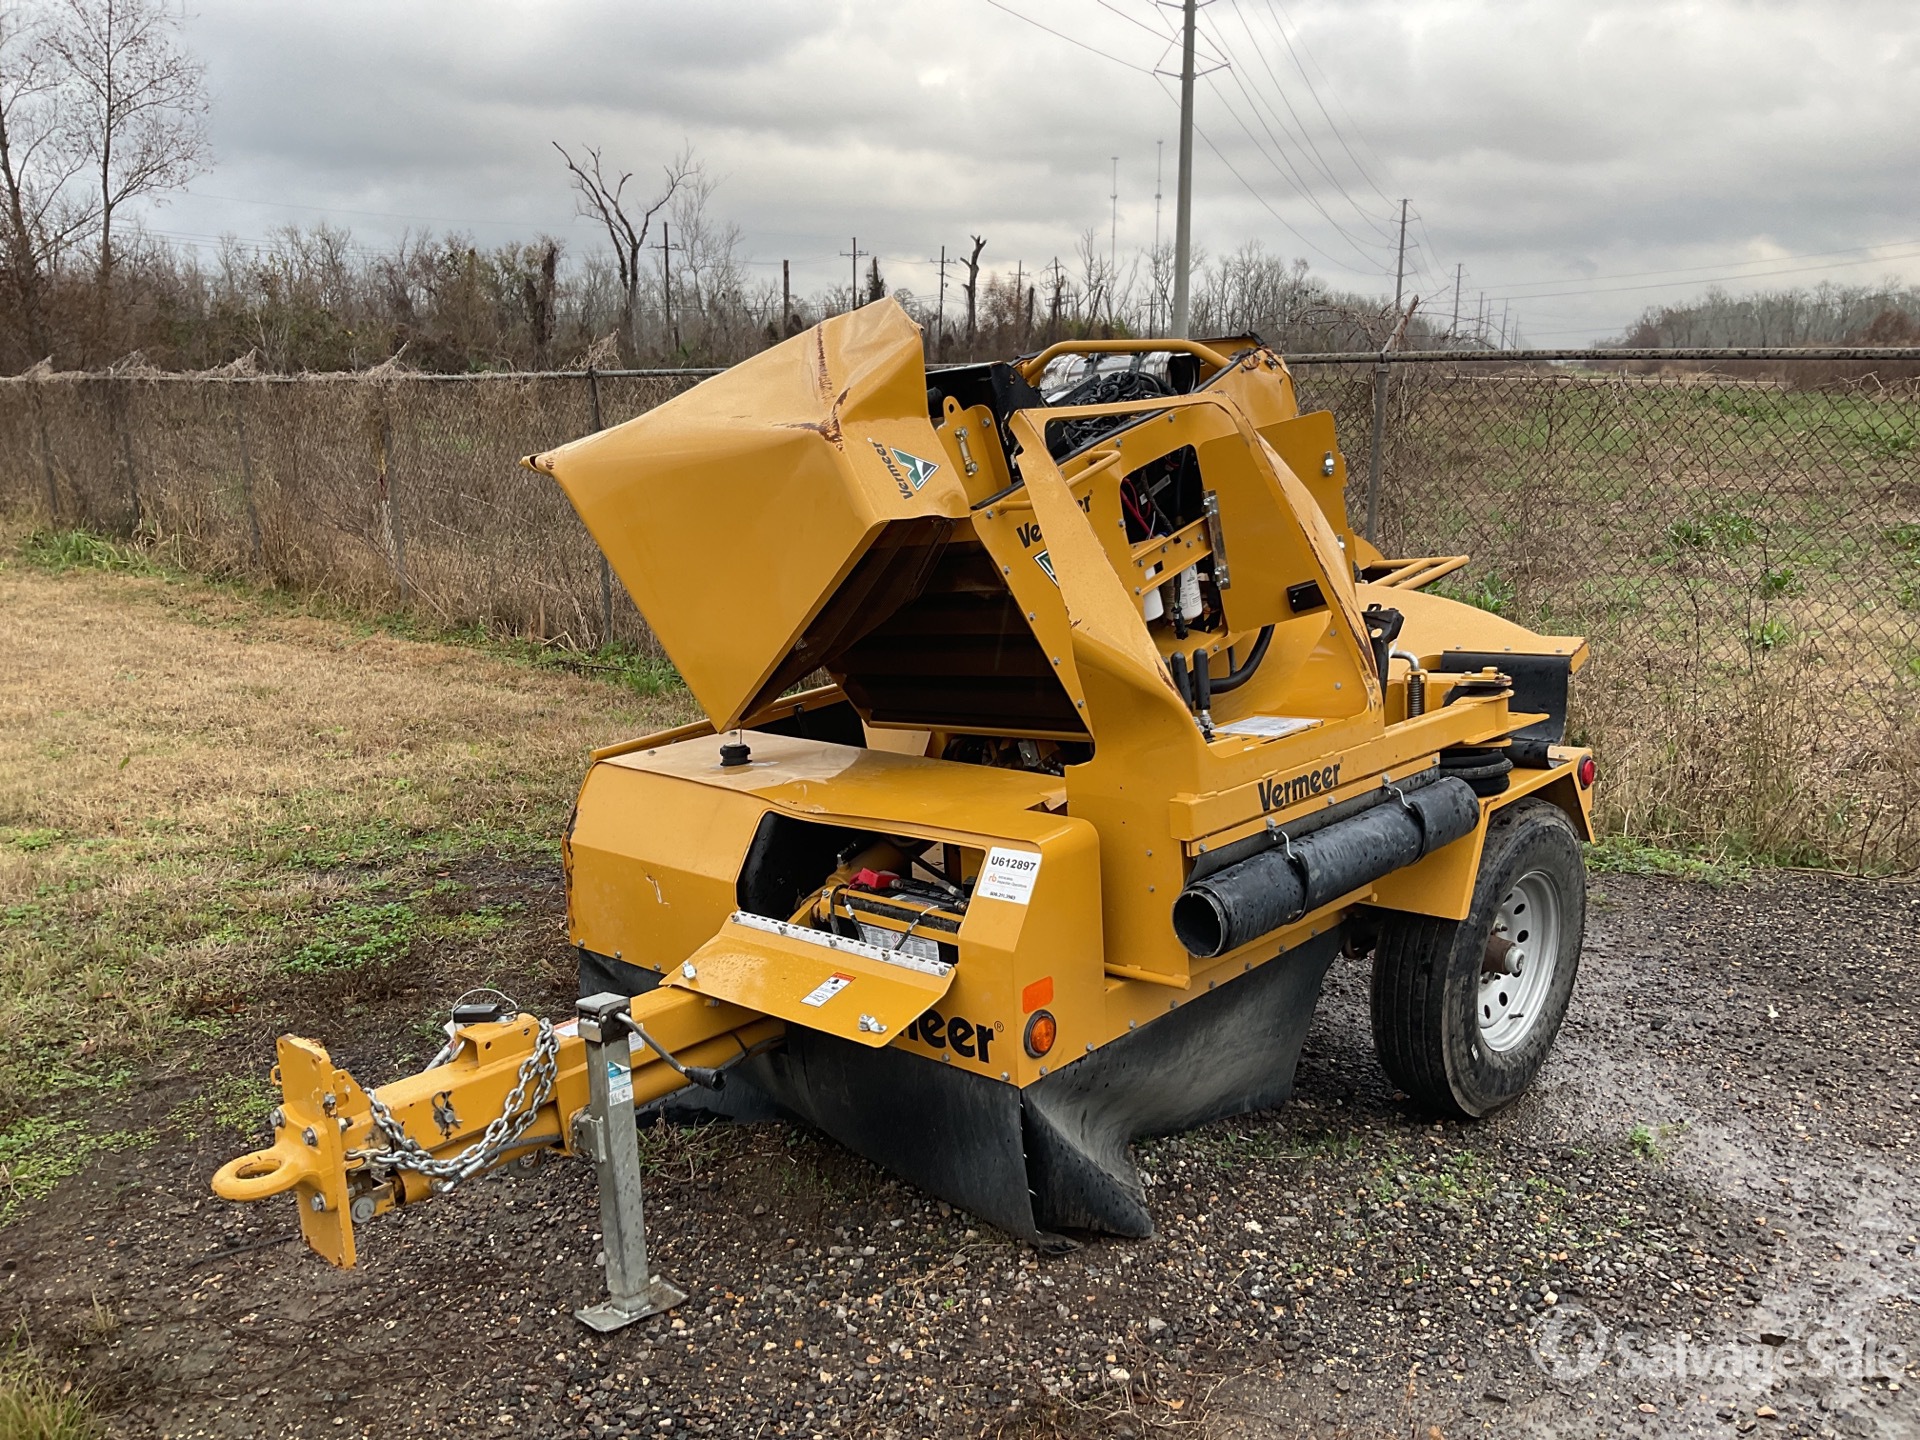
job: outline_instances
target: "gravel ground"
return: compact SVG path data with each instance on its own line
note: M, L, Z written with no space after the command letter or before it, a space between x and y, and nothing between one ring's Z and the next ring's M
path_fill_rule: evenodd
M0 1304L77 1372L123 1435L990 1436L1265 1436L1908 1435L1918 1432L1914 1166L1917 889L1775 874L1738 889L1629 877L1597 877L1586 965L1560 1046L1534 1094L1480 1126L1423 1123L1388 1088L1368 1050L1363 969L1338 967L1308 1045L1295 1104L1143 1147L1158 1235L1147 1242L1099 1240L1050 1260L924 1198L814 1135L782 1124L648 1133L650 1228L657 1266L693 1293L674 1315L606 1338L584 1331L569 1312L598 1296L592 1172L568 1161L505 1174L363 1229L361 1266L334 1272L292 1242L287 1206L226 1207L204 1189L233 1140L170 1143L108 1157L0 1235ZM364 1076L381 1079L418 1046L412 1010L297 1017ZM160 1124L184 1083L157 1077L113 1124ZM566 1009L550 962L524 999ZM268 1064L268 1016L233 1063ZM529 901L558 913L558 888L540 885Z

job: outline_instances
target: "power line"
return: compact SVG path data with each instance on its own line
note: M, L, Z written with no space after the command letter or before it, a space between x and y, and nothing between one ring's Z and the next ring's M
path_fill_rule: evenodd
M1278 6L1275 0L1266 0L1267 8L1274 18L1276 30L1315 102L1336 138L1357 170L1382 201L1390 206L1392 202L1365 168L1334 121L1295 48L1293 39L1288 36L1287 25L1292 23L1289 18L1283 23L1284 9ZM1302 37L1298 46L1321 72L1323 78L1331 79L1313 56ZM1371 150L1372 146L1356 128L1362 145ZM1348 124L1354 124L1351 112L1347 112ZM1380 158L1375 151L1376 162ZM1343 111L1347 108L1341 103Z
M1371 271L1354 271L1352 267L1330 255L1301 232L1262 195L1231 162L1203 128L1196 123L1193 128L1216 157L1265 210L1284 228L1309 249L1313 250L1339 269L1351 273L1371 274ZM1163 80L1161 86L1164 93L1166 88Z
M1240 127L1259 154L1301 198L1307 201L1321 216L1354 250L1369 268L1384 268L1384 264L1339 224L1305 185L1304 180L1289 176L1253 133L1209 74L1207 80L1224 110ZM1333 261L1332 256L1321 250L1321 254ZM1304 243L1313 244L1301 236Z
M1293 122L1294 131L1310 153L1315 167L1324 178L1335 187L1351 208L1385 240L1391 243L1391 235L1378 218L1360 206L1328 164L1287 94L1264 49L1254 35L1252 28L1237 0L1233 0L1233 10L1247 36L1249 42ZM1275 118L1279 119L1278 111L1273 111Z
M1071 44L1142 74L1153 75L1154 71L1149 67L1140 66L1051 27L1016 10L998 0L986 0L987 4Z

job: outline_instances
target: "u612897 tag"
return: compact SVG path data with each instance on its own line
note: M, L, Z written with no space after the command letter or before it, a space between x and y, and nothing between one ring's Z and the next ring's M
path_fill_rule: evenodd
M976 896L1027 905L1040 869L1042 857L1036 853L994 847L989 850L975 889Z

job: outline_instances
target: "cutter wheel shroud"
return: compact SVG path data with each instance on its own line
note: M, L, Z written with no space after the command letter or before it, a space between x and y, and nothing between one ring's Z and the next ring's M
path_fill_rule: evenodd
M1332 416L1300 413L1285 362L1259 339L1067 341L1019 361L926 372L920 332L892 300L823 323L630 421L526 461L559 483L710 719L594 753L564 842L569 936L581 959L580 1012L553 1025L497 1000L462 1006L432 1067L369 1093L310 1040L280 1041L275 1144L222 1167L214 1189L235 1201L293 1192L309 1243L334 1263L353 1263L356 1226L535 1152L585 1155L599 1167L610 1296L581 1319L611 1329L677 1302L647 1264L634 1121L649 1109L800 1117L931 1193L1050 1249L1088 1230L1144 1236L1152 1225L1129 1142L1284 1101L1327 968L1372 956L1375 1043L1394 1081L1429 1111L1478 1116L1517 1097L1545 1062L1577 972L1585 903L1577 845L1589 838L1593 758L1563 736L1568 679L1588 658L1583 638L1541 635L1424 590L1467 556L1386 557L1350 525ZM1551 916L1551 945L1517 939L1533 915Z

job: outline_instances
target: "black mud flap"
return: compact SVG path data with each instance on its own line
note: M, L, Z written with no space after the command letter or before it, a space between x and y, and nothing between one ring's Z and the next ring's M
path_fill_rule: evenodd
M1024 1090L1029 1175L1037 1226L1051 1230L1080 1229L1143 1237L1152 1233L1152 1223L1129 1145L1137 1137L1181 1132L1225 1116L1275 1107L1291 1097L1299 1052L1314 1013L1325 973L1341 946L1338 928L1124 1036Z
M785 1110L820 1129L841 1144L935 1196L967 1210L1011 1234L1042 1243L1057 1238L1042 1235L1035 1225L1022 1139L1020 1090L1015 1087L893 1047L874 1049L819 1032L789 1028L784 1046L746 1064L753 1082Z
M1147 1237L1154 1228L1129 1144L1138 1137L1178 1132L1225 1116L1278 1106L1291 1096L1298 1058L1327 970L1341 946L1338 928L1065 1066L1024 1090L896 1047L872 1049L817 1032L790 1028L783 1047L740 1065L715 1100L745 1106L751 1096L816 1126L841 1144L924 1190L1046 1250L1070 1248L1069 1230ZM621 965L608 979L658 978Z

